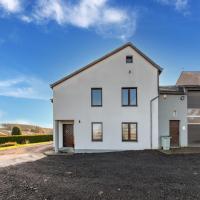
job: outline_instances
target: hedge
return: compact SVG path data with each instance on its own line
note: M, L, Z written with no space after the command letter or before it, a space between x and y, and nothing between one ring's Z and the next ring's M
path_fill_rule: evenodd
M41 135L22 135L8 136L0 137L0 144L2 144L8 142L15 142L19 144L23 144L27 142L30 143L36 143L41 142L52 141L53 139L53 135L49 134L45 134Z

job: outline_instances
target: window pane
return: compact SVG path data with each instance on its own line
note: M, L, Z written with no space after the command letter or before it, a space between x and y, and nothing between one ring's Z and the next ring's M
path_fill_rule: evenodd
M188 109L188 116L199 116L200 118L200 109Z
M95 106L101 106L102 104L102 90L100 89L92 89L92 105Z
M92 125L93 127L92 128L93 140L102 140L102 124L100 123L93 123Z
M133 56L126 56L126 63L132 63L133 61Z
M188 117L188 124L200 124L200 117Z
M128 89L122 89L122 105L128 105Z
M137 140L137 133L136 124L130 124L130 140Z
M129 139L128 136L128 124L124 124L126 123L122 124L122 140L128 140Z
M136 89L130 89L130 105L136 105L137 101L136 103L136 98L137 94L136 93Z

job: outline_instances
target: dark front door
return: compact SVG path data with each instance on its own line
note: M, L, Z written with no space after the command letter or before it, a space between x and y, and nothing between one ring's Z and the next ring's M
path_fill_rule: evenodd
M73 128L73 124L63 124L63 147L74 147L74 143Z
M171 140L171 144L172 148L174 145L174 147L179 146L179 121L177 120L170 120L170 132Z

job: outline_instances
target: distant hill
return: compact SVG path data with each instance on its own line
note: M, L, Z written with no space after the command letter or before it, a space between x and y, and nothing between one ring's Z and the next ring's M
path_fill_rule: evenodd
M7 135L11 135L12 128L15 126L19 127L21 130L23 135L27 135L40 134L51 134L53 133L53 129L51 128L44 128L39 126L23 124L0 124L0 137L3 136Z

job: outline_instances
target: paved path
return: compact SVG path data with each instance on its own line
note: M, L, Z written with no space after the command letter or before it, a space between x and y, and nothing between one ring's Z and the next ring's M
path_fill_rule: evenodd
M0 151L0 167L4 167L12 165L20 164L21 163L34 161L45 157L44 152L52 149L52 143L47 143L45 144L40 144L31 146L15 148L15 149L4 150Z

